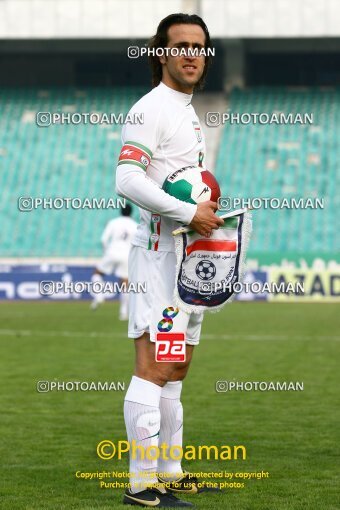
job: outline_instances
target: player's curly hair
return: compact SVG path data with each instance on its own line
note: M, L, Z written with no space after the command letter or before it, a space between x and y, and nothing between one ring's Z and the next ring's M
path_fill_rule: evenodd
M192 24L199 25L203 30L205 34L205 50L212 47L210 36L208 29L202 18L194 14L175 13L168 16L159 23L156 34L151 38L148 44L148 47L154 49L167 47L168 41L168 29L175 24ZM154 87L158 86L162 79L162 64L161 64L158 56L149 55L149 62L152 73L152 86ZM205 67L202 75L195 87L199 89L203 88L209 65L211 64L211 57L208 53L205 58Z

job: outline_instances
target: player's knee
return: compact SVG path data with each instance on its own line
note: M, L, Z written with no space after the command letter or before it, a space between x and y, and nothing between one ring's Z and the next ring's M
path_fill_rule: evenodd
M163 370L165 369L155 370L153 366L153 368L148 369L145 367L141 370L137 370L137 371L136 375L141 378L149 381L157 385L162 387L170 380L172 372L172 370Z
M170 381L181 381L186 377L189 367L189 363L187 363L180 366L178 366L176 367L171 375Z
M154 374L154 376L155 384L156 384L162 387L169 382L171 376L169 375L171 374Z

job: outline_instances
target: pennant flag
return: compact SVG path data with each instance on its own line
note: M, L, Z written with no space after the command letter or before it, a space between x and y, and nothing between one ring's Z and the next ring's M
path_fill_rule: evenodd
M177 263L176 272L175 303L181 309L189 313L200 313L207 310L218 310L234 298L233 284L241 281L244 268L245 255L251 232L252 225L251 214L247 212L233 217L225 218L223 227L213 231L212 235L209 239L205 238L194 232L186 232L176 236L175 240Z

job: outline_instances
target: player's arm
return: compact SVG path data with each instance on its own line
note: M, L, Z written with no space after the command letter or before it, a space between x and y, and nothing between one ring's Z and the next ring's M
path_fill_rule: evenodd
M195 205L184 202L165 193L157 184L147 177L146 170L151 161L152 155L165 136L164 131L169 127L161 116L161 110L156 113L153 109L149 115L145 115L145 121L143 125L128 125L124 127L122 138L123 144L118 163L116 174L116 192L144 209L166 216L176 221L189 225L200 234L209 235L212 229L223 223L212 211L217 208L217 204L209 203Z
M131 162L126 164L118 165L116 175L116 190L118 194L130 200L137 205L145 209L168 217L185 224L190 224L196 213L197 207L196 205L183 202L167 194L145 175L145 170ZM124 146L122 152L124 151Z
M167 194L150 179L146 176L144 171L135 167L134 165L126 164L123 168L118 165L116 176L116 190L118 194L128 199L137 205L152 212L156 212L162 215L167 216L181 223L189 225L197 232L202 235L210 236L212 229L216 229L223 224L223 221L214 214L217 208L217 204L211 201L206 202L196 205L183 202Z

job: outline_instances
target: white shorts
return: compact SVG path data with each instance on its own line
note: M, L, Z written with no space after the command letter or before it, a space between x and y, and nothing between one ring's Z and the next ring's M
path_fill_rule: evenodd
M128 264L129 250L118 250L113 253L111 252L106 252L96 267L97 270L107 275L115 274L119 278L124 279L128 279Z
M164 317L163 313L167 307L175 307L173 297L175 284L176 255L172 252L163 252L151 251L138 246L132 246L129 257L129 284L146 283L146 293L129 293L129 319L128 334L129 338L139 338L145 332L150 332L150 341L155 341L155 336L158 331L158 324ZM180 311L173 319L173 326L170 332L185 332L186 344L193 345L199 344L203 314L190 314Z

